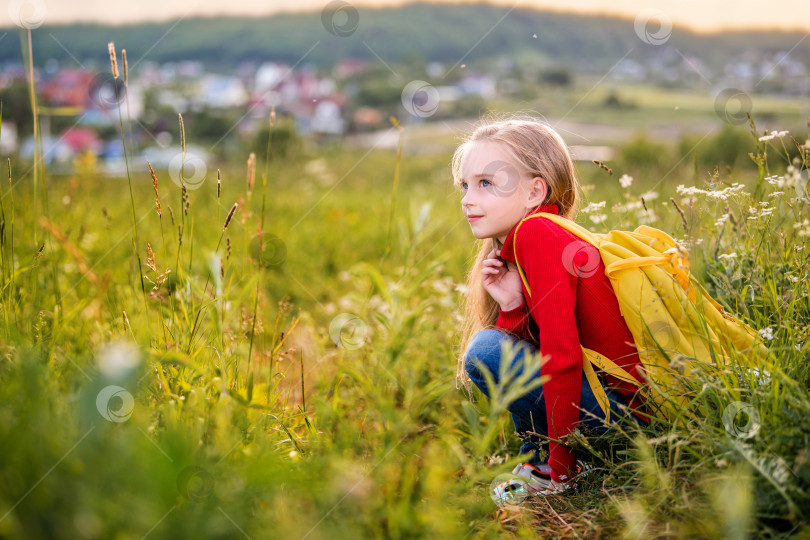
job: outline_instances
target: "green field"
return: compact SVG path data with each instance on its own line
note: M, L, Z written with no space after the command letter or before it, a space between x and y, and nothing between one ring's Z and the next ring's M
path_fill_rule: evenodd
M689 382L690 412L701 414L688 426L658 422L647 428L575 440L577 448L592 455L598 469L572 492L499 509L488 496L490 482L519 462L519 444L503 402L476 394L472 403L455 384L463 281L476 246L450 178L449 155L344 148L340 144L288 159L258 157L251 190L246 152L220 164L207 162L204 180L186 191L159 170L156 191L148 173L106 179L87 162L69 176L48 175L43 167L10 159L9 178L2 181L2 319L0 323L0 538L366 538L618 537L727 538L810 536L810 343L809 215L807 127L784 126L793 135L762 142L742 125L729 130L715 117L717 136L679 144L647 138L621 143L610 173L589 162L577 162L584 206L605 201L602 210L581 213L576 220L596 231L650 224L669 233L690 249L693 272L716 299L763 335L775 366L766 381L737 366L697 371ZM644 104L643 116L664 122L674 101L709 121L712 106L680 95L626 90L627 98ZM571 120L611 119L596 93L585 95ZM745 433L726 413L746 406ZM627 123L642 132L650 127L631 115ZM635 177L630 188L618 184L623 173ZM795 103L783 109L795 119Z

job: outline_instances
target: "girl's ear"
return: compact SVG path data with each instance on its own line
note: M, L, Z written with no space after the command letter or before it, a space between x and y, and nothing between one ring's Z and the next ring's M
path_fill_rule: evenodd
M542 177L537 176L532 179L532 186L531 191L529 194L529 205L533 207L542 204L546 199L548 195L548 187L545 181Z

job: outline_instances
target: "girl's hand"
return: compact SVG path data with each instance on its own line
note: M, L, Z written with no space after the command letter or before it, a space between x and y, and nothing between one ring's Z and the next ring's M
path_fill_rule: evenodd
M482 283L484 288L499 305L503 311L509 311L522 305L524 301L521 278L515 264L507 261L503 261L498 258L500 251L493 249L483 262L482 275Z

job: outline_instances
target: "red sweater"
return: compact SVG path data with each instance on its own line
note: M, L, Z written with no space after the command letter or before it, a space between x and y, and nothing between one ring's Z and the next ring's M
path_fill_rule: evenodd
M632 335L620 312L619 305L597 248L592 246L550 220L539 217L524 222L518 231L517 257L526 276L532 295L524 288L525 304L510 311L500 311L496 326L509 330L522 338L539 345L542 355L551 357L542 367L542 374L551 376L543 385L549 438L559 439L569 434L579 421L583 357L581 346L591 349L611 359L641 382L642 369ZM570 480L576 472L576 455L566 446L549 441L549 463L554 481L565 481L559 477L566 474ZM636 392L635 386L603 373L603 381L630 400ZM515 262L515 225L506 237L500 255L506 261ZM541 212L559 214L556 203L532 208L525 215ZM628 403L635 409L641 409L644 402L637 396Z

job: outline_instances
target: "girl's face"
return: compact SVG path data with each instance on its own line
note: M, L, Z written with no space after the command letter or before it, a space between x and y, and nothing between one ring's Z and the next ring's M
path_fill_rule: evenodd
M528 210L540 204L544 200L546 193L546 186L540 177L531 178L530 173L524 171L512 158L502 143L490 141L478 141L472 143L465 153L461 166L462 209L468 219L474 236L479 239L496 238L502 243L512 228L526 215Z

